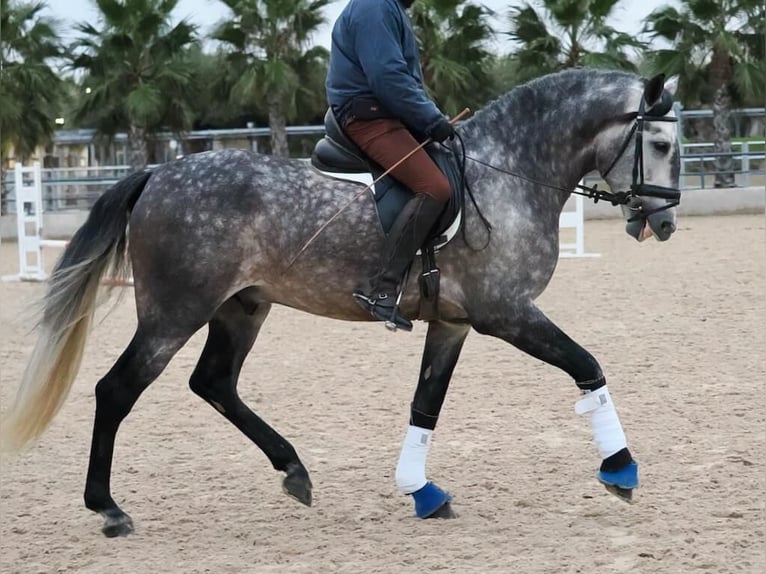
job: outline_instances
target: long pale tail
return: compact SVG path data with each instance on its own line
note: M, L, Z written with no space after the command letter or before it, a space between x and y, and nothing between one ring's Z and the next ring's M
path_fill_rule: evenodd
M126 248L126 233L129 215L150 176L149 172L138 172L127 177L110 188L95 204L83 226L77 231L54 268L41 307L41 317L37 326L38 338L26 368L14 401L0 416L0 451L18 451L39 437L47 428L65 401L80 367L84 347L97 304L98 289L101 278L107 273L118 279L128 279L130 271Z

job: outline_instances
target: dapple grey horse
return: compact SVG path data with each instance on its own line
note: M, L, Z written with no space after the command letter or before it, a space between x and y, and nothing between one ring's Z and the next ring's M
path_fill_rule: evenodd
M290 267L287 263L322 222L329 220L360 186L319 175L304 161L270 157L244 151L224 150L192 155L127 177L111 188L97 202L56 265L43 302L38 339L15 400L2 418L2 449L16 450L40 436L60 408L77 374L103 275L126 277L132 263L138 324L129 346L95 387L96 411L84 498L87 507L105 517L103 531L108 537L132 532L132 520L111 498L110 479L114 440L119 426L141 394L196 331L207 324L209 336L190 381L191 388L263 450L276 470L286 473L283 483L286 492L307 505L311 503L311 480L292 445L245 405L236 393L240 369L274 303L322 316L361 321L370 319L350 297L354 289L376 269L384 238L372 199L367 194L354 203ZM584 397L577 402L580 411L589 414L602 461L598 479L625 499L638 484L637 467L629 452L598 361L550 321L533 303L549 282L558 262L559 215L571 191L587 172L599 171L613 191L635 189L637 169L643 184L678 190L679 166L677 134L670 109L656 110L669 96L662 76L647 80L623 73L582 69L555 74L528 83L495 100L458 128L468 158L464 172L479 208L490 217L491 235L469 203L464 214L465 234L456 237L438 253L442 279L438 320L429 321L421 372L411 409L414 446L407 433L397 471L397 485L414 481L417 516L450 516L450 496L424 478L425 453L461 349L470 329L499 338L571 375ZM651 231L658 240L667 240L675 229L675 216L666 199L633 195L624 210L629 233L640 240ZM401 305L406 317L418 319L418 289L412 284L406 288Z

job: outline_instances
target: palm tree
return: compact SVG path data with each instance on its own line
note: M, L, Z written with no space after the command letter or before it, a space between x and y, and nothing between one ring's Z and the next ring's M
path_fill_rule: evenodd
M644 48L644 44L631 35L619 31L605 23L621 0L539 0L540 11L528 2L519 8L512 8L510 16L511 30L506 34L519 45L511 57L517 62L518 79L521 82L565 68L581 66L614 68L635 71L637 67L630 56Z
M80 36L72 46L72 68L85 71L82 87L86 93L76 111L76 120L94 126L102 135L111 136L120 131L128 131L129 163L135 170L145 166L149 157L149 142L159 130L169 130L180 133L189 129L193 120L191 102L195 96L194 69L188 58L188 49L196 44L195 27L184 20L172 26L170 17L179 0L94 0L101 13L100 30L88 22L77 25Z
M42 2L13 2L9 0L0 0L0 156L6 159L10 146L14 148L16 159L23 162L40 145L49 142L55 128L55 119L59 114L61 106L61 81L50 65L50 61L60 56L60 43L54 22L40 15L46 5ZM2 190L0 202L0 212L5 212L5 182L6 164L4 160L0 168L0 186Z
M480 107L492 93L491 66L494 58L487 48L494 32L487 19L493 14L488 9L466 0L421 0L412 6L411 17L419 43L424 82L440 108L450 115L454 115L466 106Z
M213 53L204 52L200 46L190 51L190 57L195 69L195 75L198 86L197 96L192 104L194 119L194 129L222 129L240 127L246 122L254 118L254 112L232 101L230 97L230 88L227 84L228 73L227 68L228 64L225 55L217 52Z
M673 48L653 51L649 59L649 67L654 71L681 75L681 95L685 103L708 103L712 105L715 134L714 149L720 153L731 153L730 115L733 88L745 99L753 99L763 102L766 79L766 64L764 60L764 28L766 24L766 8L762 0L681 0L681 10L668 6L655 10L646 18L646 30L654 38L661 38L671 43ZM716 161L715 187L729 187L734 184L733 161L730 156L719 156ZM705 93L705 86L709 86L709 93Z
M299 103L307 97L324 100L324 92L316 93L316 82L305 82L306 70L323 69L329 56L326 48L310 45L313 33L326 22L323 9L331 0L221 0L233 12L233 17L219 24L212 37L222 43L229 63L231 98L240 104L254 108L260 106L267 108L269 125L271 129L271 150L274 155L287 156L289 152L286 131L286 122L296 116Z

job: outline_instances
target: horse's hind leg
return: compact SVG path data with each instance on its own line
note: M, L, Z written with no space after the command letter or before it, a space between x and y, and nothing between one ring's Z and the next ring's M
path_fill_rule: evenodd
M584 396L575 406L577 414L589 414L593 436L602 459L601 466L597 476L610 492L627 501L631 500L632 490L638 486L638 468L628 449L624 432L606 386L606 380L598 363L594 357L565 334L531 302L525 305L518 305L485 319L474 319L474 328L481 333L492 335L503 339L530 355L567 372L573 379Z
M243 362L254 343L260 329L270 309L270 304L259 302L244 290L223 304L209 323L209 335L200 359L190 379L190 386L193 391L211 405L240 430L264 452L275 469L286 473L283 483L284 492L310 507L312 500L312 486L308 473L291 444L246 406L237 394L237 382Z
M131 518L113 501L110 489L110 479L115 437L121 421L126 417L142 392L158 377L173 356L193 332L185 336L160 336L140 324L131 342L111 369L96 385L96 410L89 465L84 496L86 507L101 514L106 519L101 531L108 537L128 534L133 530Z

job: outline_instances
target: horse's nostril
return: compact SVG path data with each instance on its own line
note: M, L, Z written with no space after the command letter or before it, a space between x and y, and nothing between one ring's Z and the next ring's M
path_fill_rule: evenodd
M660 226L662 231L670 233L673 233L676 229L676 228L675 224L671 221L663 221Z

